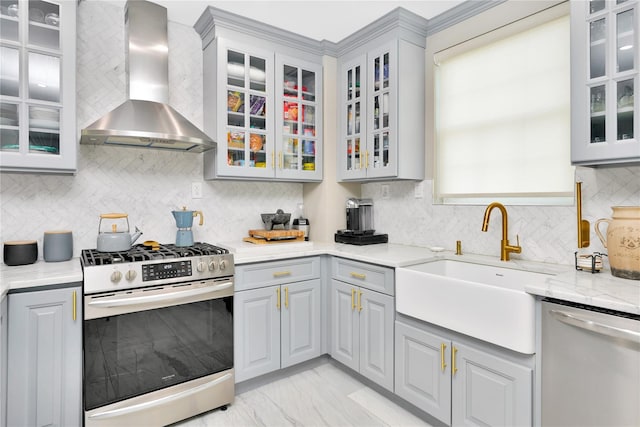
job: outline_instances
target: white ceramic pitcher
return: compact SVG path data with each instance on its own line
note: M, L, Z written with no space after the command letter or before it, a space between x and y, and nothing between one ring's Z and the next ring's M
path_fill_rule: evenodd
M596 221L594 227L596 233L608 251L608 257L612 275L627 279L640 280L640 206L616 206L611 208L613 210L612 219L600 219ZM606 234L606 240L600 230L599 225L604 222L608 223Z

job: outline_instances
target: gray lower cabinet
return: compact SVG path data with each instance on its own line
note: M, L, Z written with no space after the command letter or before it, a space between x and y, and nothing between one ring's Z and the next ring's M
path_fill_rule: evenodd
M81 286L58 289L9 294L8 299L8 367L7 426L79 426L82 422L82 339Z
M239 280L234 297L234 364L236 381L240 382L320 356L321 352L321 282L319 278L319 257L237 266L240 271L236 276ZM318 277L317 279L294 281L298 278ZM273 285L273 281L285 283Z
M407 324L400 320L396 322L396 366L395 393L406 400L448 425L527 426L532 425L532 400L533 372L532 368L483 350L457 336L452 338L416 324Z
M7 297L5 296L1 299L0 308L0 396L3 396L0 400L0 427L6 427L6 413L7 379L7 359L8 353L7 351L8 347L7 334L8 330L7 326Z
M334 258L332 267L333 277L331 284L331 309L330 313L331 331L331 357L392 392L394 385L393 325L395 312L394 296L371 290L374 285L378 289L393 289L393 273L392 269L342 259Z

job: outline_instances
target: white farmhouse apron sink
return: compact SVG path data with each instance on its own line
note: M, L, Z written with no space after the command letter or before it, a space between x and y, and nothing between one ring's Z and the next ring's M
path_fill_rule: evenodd
M533 354L535 350L535 297L525 292L525 286L545 280L550 275L501 267L448 260L439 260L396 269L396 312L434 324L525 354Z

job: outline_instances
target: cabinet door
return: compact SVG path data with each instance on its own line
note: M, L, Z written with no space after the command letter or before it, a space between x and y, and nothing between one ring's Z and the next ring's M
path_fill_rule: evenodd
M339 84L339 97L340 118L338 122L340 127L338 134L341 138L338 144L337 150L338 180L347 180L364 178L366 174L365 162L366 140L366 113L367 109L366 100L366 55L361 55L349 61L342 63L340 67Z
M313 280L304 282L281 286L281 296L282 300L281 309L281 367L284 368L320 356L321 352L321 314L320 309L321 297L320 293L321 287L321 280Z
M277 160L276 177L285 179L317 181L322 179L322 105L321 101L322 93L322 65L280 55L276 55L276 103L277 107L276 122L276 154Z
M271 178L275 173L274 165L273 100L274 93L273 84L273 53L253 47L227 41L219 37L216 41L217 56L216 119L216 136L218 144L216 155L217 174L225 176Z
M367 55L367 146L365 154L365 166L367 177L371 178L392 177L397 176L397 146L392 126L396 124L396 117L398 110L395 100L397 96L396 82L397 64L397 42L385 44Z
M2 2L0 13L0 38L2 42L0 49L0 62L2 66L0 72L0 171L13 171L74 172L76 168L77 144L75 120L75 86L76 2L30 0L15 2Z
M634 101L638 93L638 16L640 9L637 2L591 1L587 2L571 2L571 56L572 76L571 82L572 114L571 157L574 164L590 165L624 163L640 161L640 140L637 129L640 115Z
M453 342L452 367L452 398L453 405L452 416L452 425L526 426L532 424L532 370L503 359L458 343Z
M240 382L275 370L280 369L280 286L273 286L249 291L235 292L234 297L234 363L236 382Z
M394 341L393 337L394 315L394 301L392 297L358 287L358 310L360 314L359 325L360 354L359 359L360 373L375 382L393 392L394 374Z
M451 344L449 340L439 336L400 322L395 321L395 347L396 351L395 366L395 393L399 396L448 425L451 425L451 389L450 364Z
M336 280L332 280L331 285L331 356L336 360L354 370L358 371L360 361L359 357L360 349L360 342L358 334L359 328L359 313L357 309L357 287L351 286Z
M7 425L12 426L81 426L82 402L82 323L81 304L75 304L81 297L81 287L74 287L47 291L29 292L9 295L9 329L8 380Z

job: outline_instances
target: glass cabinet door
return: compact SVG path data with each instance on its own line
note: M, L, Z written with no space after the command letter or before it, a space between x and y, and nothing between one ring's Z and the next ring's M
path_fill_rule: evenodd
M0 153L3 157L2 164L28 168L56 169L56 162L72 162L68 169L75 169L75 154L69 150L75 150L75 140L65 143L61 138L63 110L62 72L63 62L62 23L69 19L75 19L75 5L39 0L20 1L14 0L0 0L0 35L2 43L0 47ZM71 59L75 65L75 55L68 54L67 65ZM75 45L67 44L66 48L75 50ZM69 83L69 88L74 91L73 85Z
M280 139L279 143L276 175L282 177L309 179L320 177L322 172L321 168L322 150L319 124L321 119L319 100L322 96L320 84L321 68L320 64L307 64L295 59L277 56L276 61L276 78L278 82L278 98L280 123L278 135Z
M366 102L365 95L366 91L364 87L366 81L364 57L359 57L354 61L345 65L342 69L342 83L343 87L340 92L342 96L342 110L344 115L342 123L343 128L340 133L344 139L339 149L343 158L340 163L346 176L353 177L365 176L366 138Z
M266 172L268 160L267 146L268 142L267 77L267 59L235 50L229 49L226 53L226 100L226 158L227 164L230 168L245 169L260 169Z
M634 105L635 81L634 76L637 72L636 56L638 35L637 30L637 8L632 7L638 3L634 1L606 0L591 0L588 7L589 31L589 71L590 117L590 144L603 144L609 141L621 141L635 138L635 116Z
M371 109L372 119L372 125L370 128L370 132L372 144L368 149L365 156L365 166L374 170L385 168L389 165L389 140L390 130L389 115L390 107L389 51L374 56L369 60L372 73L369 74L371 80L370 85L372 89L369 100L374 104Z

